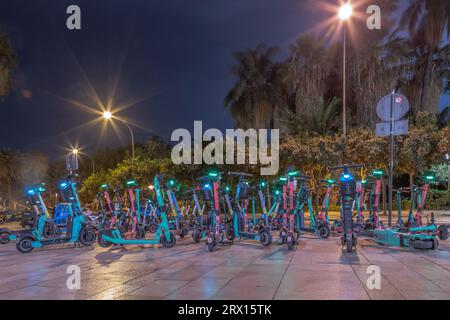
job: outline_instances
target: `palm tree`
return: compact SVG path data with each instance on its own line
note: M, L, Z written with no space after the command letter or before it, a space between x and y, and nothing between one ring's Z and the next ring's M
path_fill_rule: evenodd
M445 76L435 71L437 56L440 56L440 52L443 48L443 43L444 35L450 36L450 2L447 0L410 0L410 4L404 13L401 19L397 31L408 31L410 35L410 39L416 49L414 53L416 67L417 65L415 79L420 89L418 105L418 111L427 111L436 114L438 109L438 102L441 85L439 77ZM449 62L447 61L447 67Z
M0 182L6 186L7 192L7 196L8 204L11 206L14 199L13 194L13 189L17 184L20 178L20 170L22 157L20 153L12 151L8 149L2 149L0 152Z
M7 37L5 34L0 32L0 97L6 96L9 92L11 88L11 82L12 84L11 75L11 71L15 66L17 62L15 54Z
M325 37L316 37L311 35L307 35L297 39L296 43L290 46L290 55L285 64L284 80L285 85L294 98L295 105L294 110L297 114L309 111L316 106L317 100L325 95L328 89L328 80L334 71L334 62L332 58L334 52L327 46Z
M236 127L245 129L250 128L260 129L273 127L273 115L276 104L281 100L281 95L277 86L274 80L275 76L274 65L271 60L272 56L278 50L275 48L270 48L266 49L264 45L258 45L256 48L234 53L236 63L232 68L232 73L236 76L238 80L225 97L225 107L228 107L235 122Z
M289 112L287 124L293 134L297 134L305 136L324 135L329 135L335 133L337 130L339 117L338 107L340 104L340 100L336 96L326 103L322 96L317 103L319 105L307 112L295 113Z
M20 175L22 181L26 184L36 184L42 182L46 176L49 168L49 164L48 157L44 153L38 152L31 152L26 154L26 158L24 156L21 162Z

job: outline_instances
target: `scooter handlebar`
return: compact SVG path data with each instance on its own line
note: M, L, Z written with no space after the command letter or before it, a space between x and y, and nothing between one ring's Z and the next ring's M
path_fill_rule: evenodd
M254 175L252 174L241 172L233 172L231 171L227 173L229 174L227 175L232 176L240 176L251 177Z
M362 168L366 165L362 164L353 164L349 165L344 165L329 167L328 169L331 171L342 170L351 169Z

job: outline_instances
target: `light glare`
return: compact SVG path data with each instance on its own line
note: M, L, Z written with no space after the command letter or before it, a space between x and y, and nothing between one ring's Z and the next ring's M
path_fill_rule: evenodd
M352 15L353 10L350 4L347 3L347 4L342 5L339 10L338 15L341 20L345 20L349 19Z

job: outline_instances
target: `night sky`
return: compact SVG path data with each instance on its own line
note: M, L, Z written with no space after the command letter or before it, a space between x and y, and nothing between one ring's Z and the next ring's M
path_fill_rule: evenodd
M253 47L260 43L285 47L303 33L307 32L329 15L317 10L313 0L103 0L70 1L56 0L5 0L0 3L0 27L10 38L18 56L19 65L15 73L15 90L0 103L0 145L27 150L44 150L54 156L70 143L84 146L89 153L98 147L124 145L128 140L126 128L119 124L122 142L110 128L100 140L101 123L78 127L98 116L65 101L71 100L99 110L92 93L93 87L104 103L118 78L115 100L117 105L140 101L119 114L147 130L135 128L137 141L144 141L152 132L168 140L172 131L180 127L192 130L193 120L203 120L204 127L233 128L233 123L223 104L223 99L234 80L230 70L233 63L231 52ZM82 12L82 31L69 31L66 27L66 7L71 4L80 5Z

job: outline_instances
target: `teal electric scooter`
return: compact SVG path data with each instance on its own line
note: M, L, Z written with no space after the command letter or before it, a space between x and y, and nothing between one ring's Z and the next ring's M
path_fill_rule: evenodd
M147 239L143 238L139 239L127 239L123 238L121 233L117 227L99 232L98 241L99 245L103 247L109 247L114 244L117 245L149 245L162 244L164 247L169 248L173 247L176 243L176 237L169 230L169 228L165 206L162 195L162 191L160 185L160 176L156 175L154 179L154 192L155 190L157 204L160 212L161 220L155 233L155 237L152 239Z
M41 214L41 219L38 219L38 223L37 228L32 230L26 234L22 234L16 245L17 250L22 253L29 253L35 248L41 248L45 246L63 243L75 244L79 243L85 246L93 244L96 239L96 232L87 224L85 216L83 215L76 188L77 186L76 182L70 178L62 182L58 186L60 190L61 196L64 201L71 204L67 222L66 232L53 237L45 237L42 231L44 227L45 223L44 215Z
M54 234L55 227L52 222L50 215L46 207L43 199L42 194L45 190L44 184L41 184L28 187L25 192L27 201L34 208L34 212L36 217L34 225L31 229L13 230L4 230L0 231L0 244L6 244L12 241L16 241L20 238L22 234L26 234L31 233L35 235L44 235L48 237L53 236Z
M236 191L233 206L231 204L228 194L225 195L226 197L227 204L233 217L232 224L233 222L233 227L234 237L246 240L257 240L265 247L272 245L272 236L268 227L260 228L257 230L252 230L249 225L246 211L248 206L250 186L246 178L253 176L250 174L239 172L228 172L228 177L238 177L238 182L236 186Z

